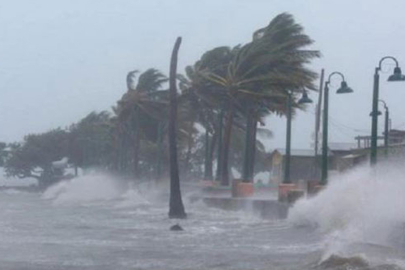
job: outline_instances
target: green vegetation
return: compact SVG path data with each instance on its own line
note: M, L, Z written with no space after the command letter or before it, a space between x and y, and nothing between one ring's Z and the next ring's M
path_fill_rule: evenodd
M135 179L156 180L169 178L168 171L179 170L174 178L192 180L218 180L223 185L229 185L231 166L241 172L243 180L247 182L253 181L255 173L265 169L265 150L263 145L258 139L258 135L271 136L271 132L262 127L258 127L258 123L264 126L264 118L272 114L285 115L286 109L287 91L291 91L295 108L300 108L297 104L298 95L304 89L315 90L313 82L317 75L307 67L311 60L320 56L320 52L308 49L313 42L304 32L302 27L296 23L291 15L283 13L274 18L267 26L254 32L252 40L244 45L218 47L204 53L198 61L186 67L184 74L178 74L171 80L170 89L166 89L168 79L161 71L151 68L142 73L136 70L129 72L126 77L127 90L112 109L112 113L104 111L99 113L93 112L67 129L57 129L45 133L28 135L23 142L7 145L0 145L1 154L7 148L7 154L1 155L0 161L5 164L7 174L12 176L37 178L44 187L60 179L60 172L55 172L51 162L67 157L71 166L84 168L97 167ZM178 152L169 151L169 132ZM174 97L178 104L175 115L169 109ZM176 114L176 123L169 124L169 119L173 121ZM174 154L179 160L173 163Z

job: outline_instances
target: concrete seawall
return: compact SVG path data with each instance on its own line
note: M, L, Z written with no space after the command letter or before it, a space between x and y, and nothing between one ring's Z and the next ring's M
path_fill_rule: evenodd
M288 210L290 205L287 203L280 202L276 200L263 199L249 198L234 198L230 197L208 196L201 195L199 196L194 196L190 197L190 201L203 201L207 206L221 209L225 210L236 211L245 211L253 213L265 219L283 219L287 218L288 214Z

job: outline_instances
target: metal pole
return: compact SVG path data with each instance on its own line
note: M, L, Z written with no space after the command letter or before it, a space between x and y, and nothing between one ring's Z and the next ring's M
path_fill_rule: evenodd
M285 165L285 170L284 179L283 183L286 184L291 183L290 174L290 160L291 140L291 122L292 100L291 102L292 97L292 93L288 92L287 107L287 127L286 142L286 146Z
M321 117L322 99L323 94L324 76L324 69L321 70L319 93L318 100L318 103L316 108L315 123L315 146L314 151L315 149L314 158L314 175L317 179L319 176L319 159L318 155L319 141L320 119Z
M329 88L329 82L328 80L325 84L324 95L324 100L323 121L323 126L322 153L322 160L321 179L320 184L322 185L326 185L327 183L328 171L328 110Z
M372 110L372 117L371 136L371 140L370 159L370 163L373 167L377 162L377 136L378 114L378 105L379 83L379 68L375 68L374 81L373 91Z
M384 138L385 154L385 158L387 159L389 154L388 143L389 125L389 111L387 106L385 106L385 131Z
M389 124L389 111L387 106L385 109L385 125L384 140L384 144L385 148L388 148L388 140Z

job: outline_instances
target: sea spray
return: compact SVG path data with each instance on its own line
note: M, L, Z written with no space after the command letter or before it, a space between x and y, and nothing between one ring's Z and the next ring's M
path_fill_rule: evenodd
M23 187L36 186L38 183L37 179L30 177L28 177L21 179L15 176L16 177L11 176L7 176L6 172L4 167L0 167L0 186L5 187Z
M151 204L140 192L139 190L134 188L135 187L132 187L120 196L121 200L117 205L117 207L123 207L121 208L131 207L146 206Z
M376 169L365 165L344 173L331 177L329 185L315 197L298 201L290 211L289 221L297 226L312 226L324 234L325 253L322 259L326 259L333 255L350 256L366 253L370 259L370 253L381 254L388 258L394 251L405 249L405 214L403 210L405 206L405 172L400 165L389 164L380 164Z
M110 200L118 197L125 192L127 186L110 175L101 173L93 172L95 173L88 174L69 180L60 182L50 187L43 193L42 198L52 200L56 204L70 204L88 202L103 200Z
M315 226L325 233L340 229L342 229L348 225L352 219L359 215L361 210L364 199L364 181L362 179L366 174L363 169L358 169L346 174L334 177L329 183L329 185L316 196L312 198L298 201L290 211L289 220L296 225L303 226Z

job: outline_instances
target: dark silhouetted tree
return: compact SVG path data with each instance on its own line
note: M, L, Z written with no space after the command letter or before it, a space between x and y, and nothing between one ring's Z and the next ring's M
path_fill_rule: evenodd
M178 52L181 42L181 37L178 37L175 43L172 54L171 58L170 67L170 74L169 78L170 88L169 119L169 133L170 167L170 192L169 215L170 218L186 218L186 214L185 212L181 194L180 185L177 156L176 126L177 118L177 91L176 82L177 62Z

